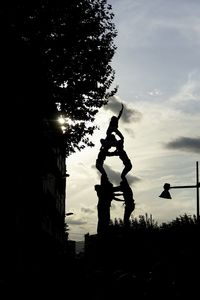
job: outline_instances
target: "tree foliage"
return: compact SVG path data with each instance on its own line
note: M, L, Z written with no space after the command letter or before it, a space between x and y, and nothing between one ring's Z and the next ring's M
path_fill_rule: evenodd
M113 20L112 7L104 0L58 0L54 1L48 0L17 0L4 4L3 13L6 18L8 32L27 49L29 49L36 58L39 66L38 75L39 79L48 87L48 95L38 107L43 106L47 117L48 115L48 107L54 106L58 108L59 112L67 121L64 135L64 139L66 146L66 154L68 155L78 149L82 149L86 145L93 146L88 136L93 134L95 127L93 123L96 114L100 108L108 102L108 98L116 92L116 88L111 89L115 73L111 66L111 62L116 49L114 43L114 39L117 34Z

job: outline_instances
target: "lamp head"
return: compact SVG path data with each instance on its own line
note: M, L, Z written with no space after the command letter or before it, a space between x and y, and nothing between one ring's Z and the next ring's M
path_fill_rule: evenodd
M163 187L164 188L163 192L159 195L159 197L167 199L172 199L170 193L169 194L170 184L169 183L165 183Z

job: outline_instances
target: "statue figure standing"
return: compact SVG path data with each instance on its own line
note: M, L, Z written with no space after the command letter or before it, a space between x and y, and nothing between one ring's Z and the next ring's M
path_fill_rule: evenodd
M110 221L110 210L111 202L113 199L113 184L108 180L107 176L102 175L101 178L101 184L99 185L95 185L95 189L97 193L98 199L97 209L98 213L98 219L97 232L98 234L107 233Z
M124 165L124 168L121 174L121 178L124 179L127 174L132 168L132 164L127 154L124 149L124 140L119 140L117 144L115 152L119 157L122 161Z
M99 152L96 162L96 167L102 175L107 177L107 175L103 166L105 160L107 156L112 156L116 155L115 151L111 152L109 152L109 149L114 146L116 145L117 141L114 135L113 134L109 137L111 138L108 140L101 139L101 143L102 145Z
M125 203L124 218L123 217L124 224L125 226L129 226L130 222L129 220L132 212L134 211L135 207L135 202L133 197L133 193L131 187L130 187L128 182L126 178L124 177L120 184L121 188L122 193L123 191L123 195Z
M107 130L106 132L107 136L107 139L109 139L111 134L114 132L115 133L123 140L124 138L120 131L118 130L118 126L119 120L122 114L124 107L122 103L122 107L119 113L118 117L114 116L112 116Z

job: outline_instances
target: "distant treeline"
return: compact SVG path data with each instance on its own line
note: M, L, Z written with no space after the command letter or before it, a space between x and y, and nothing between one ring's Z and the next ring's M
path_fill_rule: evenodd
M144 215L139 215L139 217L131 218L130 221L130 227L127 229L133 231L138 229L139 230L143 229L143 230L147 229L150 230L154 229L155 230L168 230L173 228L174 230L182 228L188 229L191 228L191 229L199 225L198 222L197 217L194 215L187 215L186 213L177 217L173 220L168 222L164 222L160 224L158 224L158 222L154 220L151 214L149 216L147 213ZM110 225L110 229L115 231L120 231L120 229L123 229L124 225L123 220L120 218L115 218L113 222L113 220L111 220Z

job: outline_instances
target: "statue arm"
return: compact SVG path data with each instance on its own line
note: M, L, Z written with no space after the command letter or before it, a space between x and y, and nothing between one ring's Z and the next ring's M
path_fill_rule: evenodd
M124 200L116 197L112 198L117 201L124 202Z
M117 129L116 128L115 133L122 139L120 140L124 141L124 137L121 132Z
M114 193L114 196L123 196L123 193Z
M118 120L119 120L122 114L124 107L123 103L122 106L122 107L120 111L118 116Z
M113 186L113 191L115 192L118 191L116 192L121 191L122 191L121 185L118 186L114 187Z
M106 157L107 156L117 156L118 155L116 151L116 150L112 152L107 151Z

